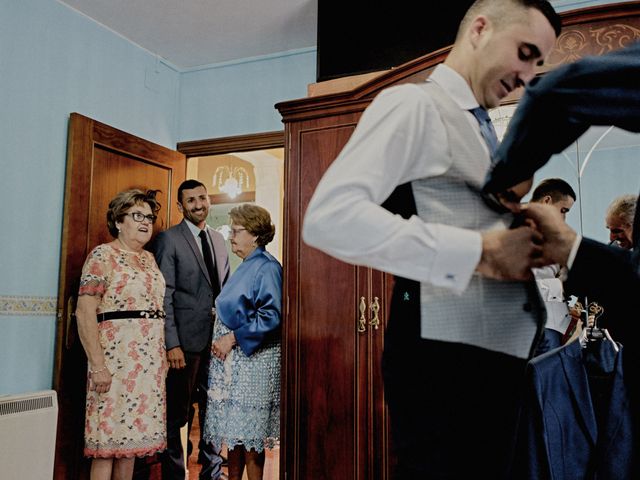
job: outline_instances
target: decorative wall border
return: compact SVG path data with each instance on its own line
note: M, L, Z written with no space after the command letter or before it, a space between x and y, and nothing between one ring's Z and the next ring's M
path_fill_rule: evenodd
M0 315L23 316L48 316L56 314L57 297L20 296L6 296L0 295Z
M601 55L627 46L640 38L640 17L634 17L626 19L611 20L564 27L546 63L548 67L552 67L572 62L589 55Z

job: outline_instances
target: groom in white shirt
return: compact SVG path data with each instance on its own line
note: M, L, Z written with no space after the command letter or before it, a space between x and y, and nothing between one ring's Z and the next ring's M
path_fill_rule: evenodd
M531 80L554 44L561 21L547 0L478 0L472 5L461 22L456 41L445 63L437 67L425 83L396 86L380 93L363 114L349 142L322 178L308 207L302 232L305 242L341 260L396 274L396 281L385 341L384 365L385 393L391 415L393 444L398 463L396 478L504 478L508 472L522 373L542 331L544 313L530 269L530 261L539 251L539 234L527 226L509 230L512 214L497 212L487 206L480 194L497 140L485 110L497 106L502 98Z

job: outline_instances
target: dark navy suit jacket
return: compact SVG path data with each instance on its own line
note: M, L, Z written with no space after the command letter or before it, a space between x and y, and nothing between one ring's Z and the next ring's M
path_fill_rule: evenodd
M592 125L613 125L629 131L640 132L640 41L621 49L601 56L586 57L571 64L562 66L530 82L518 104L505 136L494 158L494 168L489 172L484 191L490 193L499 193L530 177L549 160L552 155L563 151Z
M547 353L530 361L527 372L527 389L519 428L515 470L513 478L520 480L583 480L587 479L616 480L633 479L633 449L638 446L634 441L628 396L623 379L622 346L618 354L613 353L612 342L604 341L602 345L611 360L612 366L611 394L609 408L599 430L590 391L588 378L580 342L575 341L565 346Z

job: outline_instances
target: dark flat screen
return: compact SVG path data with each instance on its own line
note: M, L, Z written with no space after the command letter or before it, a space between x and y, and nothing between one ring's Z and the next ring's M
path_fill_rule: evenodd
M318 0L317 59L317 82L357 74L388 69L452 44L460 21L473 0L440 0L436 2L409 2L405 0L393 0L382 3L378 2Z

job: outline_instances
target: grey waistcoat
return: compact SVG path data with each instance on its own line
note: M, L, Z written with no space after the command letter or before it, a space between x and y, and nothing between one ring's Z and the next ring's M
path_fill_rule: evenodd
M524 358L529 356L540 325L544 324L545 312L534 281L528 282L501 282L483 278L474 274L466 290L460 296L448 290L425 283L421 283L421 334L423 338L468 344ZM449 169L440 176L416 180L411 183L419 218L428 223L440 223L481 232L490 230L507 228L512 219L512 215L501 215L486 206L479 194L490 164L490 160L478 137L470 128L469 121L461 110L437 84L428 81L423 86L430 94L446 128L447 138L441 140L448 143Z

